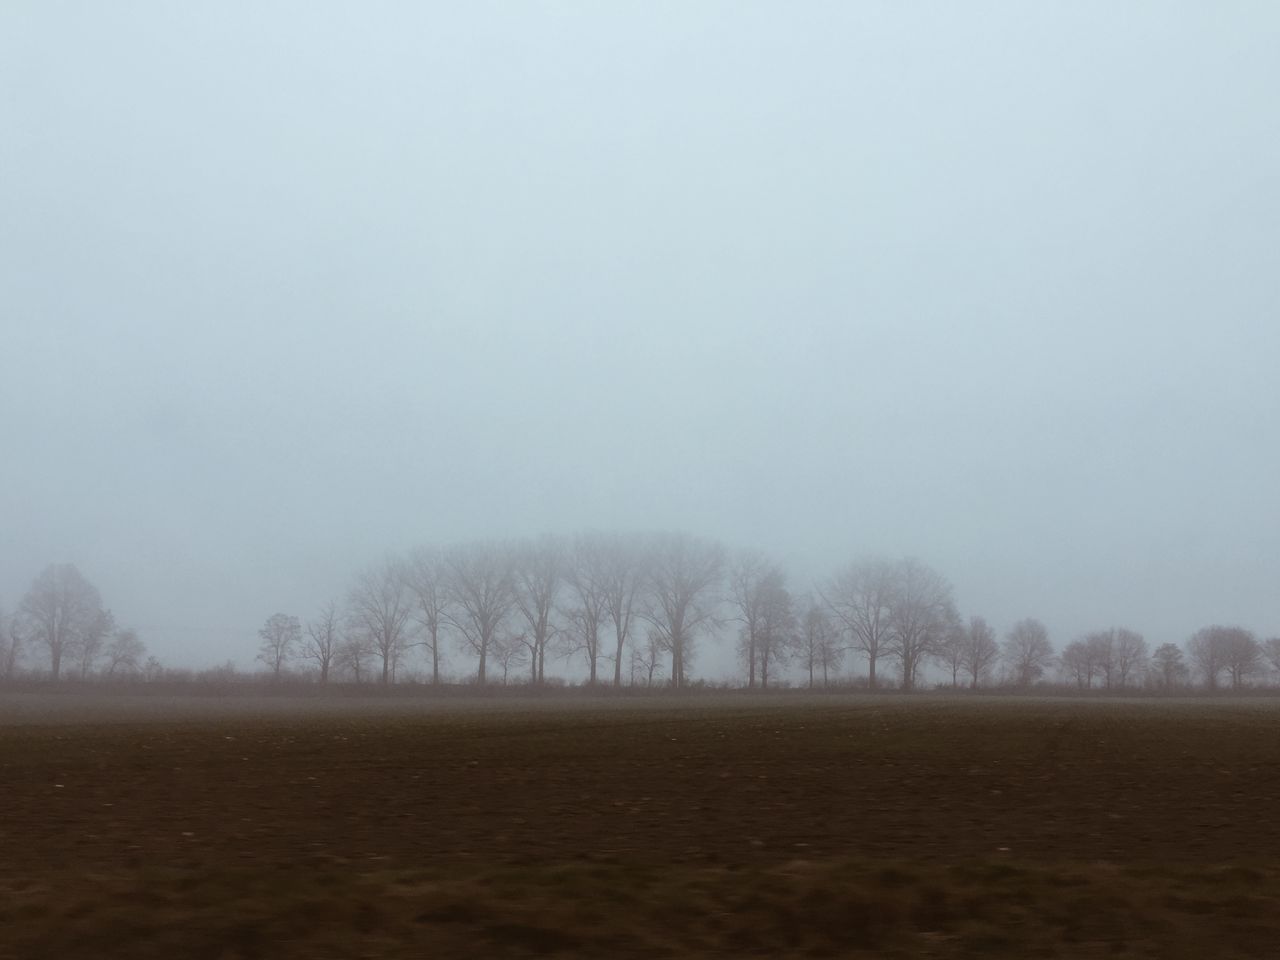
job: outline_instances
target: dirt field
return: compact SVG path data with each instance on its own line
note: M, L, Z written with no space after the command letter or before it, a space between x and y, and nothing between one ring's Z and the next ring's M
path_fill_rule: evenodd
M1280 954L1280 705L1274 701L1055 701L919 698L548 701L165 700L0 694L0 957L260 957L581 956L1274 957Z

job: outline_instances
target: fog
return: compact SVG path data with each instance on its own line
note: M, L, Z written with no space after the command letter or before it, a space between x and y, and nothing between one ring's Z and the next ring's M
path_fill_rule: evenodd
M1043 619L1057 644L1093 628L1125 623L1161 644L1218 621L1276 633L1280 530L1274 487L1280 460L1280 264L1280 10L1261 4L206 4L17 4L0 8L0 594L10 610L46 563L73 561L166 663L252 662L263 619L280 609L304 617L344 593L360 567L420 543L591 529L679 529L776 554L798 589L861 554L916 555L949 577L962 613L983 615L1002 632L1022 616Z

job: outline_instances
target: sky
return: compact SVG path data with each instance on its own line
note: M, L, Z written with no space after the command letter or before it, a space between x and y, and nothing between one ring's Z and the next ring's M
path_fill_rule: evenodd
M863 554L916 555L951 579L962 614L984 614L1001 632L1026 615L1043 619L1058 647L1088 630L1124 623L1160 644L1220 621L1280 634L1280 107L1280 7L1268 2L332 3L7 2L0 6L0 601L10 610L46 563L73 561L166 663L251 665L260 624L278 609L307 618L387 552L423 543L584 529L683 529L776 554L799 589ZM701 673L730 669L709 654Z

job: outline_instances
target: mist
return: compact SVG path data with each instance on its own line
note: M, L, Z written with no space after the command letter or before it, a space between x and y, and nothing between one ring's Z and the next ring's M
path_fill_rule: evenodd
M166 663L252 663L264 619L281 609L305 617L345 595L357 571L416 545L591 529L683 530L776 555L799 590L861 555L917 556L949 578L962 613L982 615L1001 631L1034 616L1061 642L1103 625L1130 624L1158 645L1220 621L1276 633L1280 516L1272 507L1277 470L1280 250L1280 13L1264 6L753 4L222 6L8 4L0 13L0 600L11 608L46 564L74 562Z

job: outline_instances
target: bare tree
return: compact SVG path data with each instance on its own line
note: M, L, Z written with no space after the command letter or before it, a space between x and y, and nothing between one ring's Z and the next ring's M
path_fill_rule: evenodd
M1186 683L1190 672L1185 662L1182 650L1174 643L1165 643L1157 648L1152 656L1152 668L1157 686L1166 691L1182 686Z
M652 687L655 672L662 664L664 641L657 630L649 630L644 641L635 645L632 649L631 672L631 682L633 686L637 684L636 677L641 676L646 687Z
M22 653L23 638L20 617L13 615L7 615L0 608L0 680L9 680L15 676Z
M950 671L952 681L951 685L954 690L959 687L959 679L964 670L966 649L967 631L963 623L957 617L939 642L935 656L939 664Z
M47 567L35 580L19 605L19 612L28 623L31 636L49 650L51 675L54 680L59 678L64 655L72 654L84 637L92 631L102 610L101 598L96 588L86 580L72 564L55 564Z
M531 679L534 684L541 684L545 677L545 657L547 648L555 633L553 615L563 581L565 562L565 546L558 537L547 535L535 540L518 544L513 551L513 579L515 607L526 626L523 635L530 651Z
M449 603L447 618L478 657L477 683L485 684L487 657L500 629L511 613L515 598L509 551L505 546L489 542L473 542L452 547L443 555L446 571L446 596Z
M1061 666L1064 673L1076 682L1079 689L1088 689L1092 687L1093 679L1098 670L1096 655L1098 646L1087 637L1071 641L1064 649L1061 658Z
M1251 632L1237 628L1232 630L1223 638L1224 662L1233 690L1242 689L1248 679L1257 673L1262 664L1262 649Z
M999 656L999 646L996 640L995 632L981 616L971 617L963 636L963 668L969 679L971 689L977 689L981 682L988 677Z
M522 637L518 634L501 633L492 640L490 654L493 661L497 663L502 672L501 684L505 686L508 684L510 671L525 666L526 646Z
M566 608L560 612L565 625L563 633L566 639L565 652L569 655L580 653L586 658L588 666L588 685L595 686L598 681L598 665L601 655L601 635L609 615L607 607L608 593L607 571L602 539L595 535L579 535L574 540L567 554L565 566L566 591L568 596Z
M107 665L106 674L107 678L113 678L118 674L133 674L141 670L146 650L145 645L133 629L123 629L118 631L107 645L105 655Z
M411 554L407 569L409 584L417 602L414 615L422 630L420 643L428 650L431 660L433 686L440 684L441 642L443 638L443 630L448 621L448 571L442 553L435 548L421 547Z
M730 600L740 624L740 653L748 672L748 689L754 688L758 671L762 687L767 687L770 664L785 660L795 643L796 625L791 596L785 587L785 575L780 566L755 551L743 551L735 557L729 572Z
M337 604L331 602L322 607L316 619L308 621L306 625L306 635L303 639L300 654L305 659L314 661L319 669L321 684L328 684L332 670L340 658L341 636L341 620Z
M1215 625L1200 629L1188 642L1188 651L1193 662L1209 689L1217 689L1221 673L1228 672L1233 689L1239 689L1247 678L1258 669L1261 659L1261 650L1252 633L1240 627Z
M273 677L279 678L295 647L301 643L302 629L298 618L282 613L277 613L269 617L258 633L262 641L259 651L258 657L272 672Z
M80 679L88 679L101 655L106 642L117 631L114 616L110 610L102 609L97 612L74 647L74 653Z
M901 671L903 690L914 690L919 665L928 657L935 655L944 639L949 635L958 619L953 600L951 586L942 575L917 560L909 558L899 562L893 580L889 611L886 653L897 660Z
M1261 642L1260 647L1263 656L1266 661L1274 671L1280 672L1280 637L1272 637Z
M374 645L368 633L359 627L351 627L345 634L339 645L335 655L334 667L349 672L354 682L358 684L364 682L369 662L374 652Z
M715 594L721 580L724 564L724 549L719 543L679 533L669 533L654 537L649 580L642 616L649 623L672 658L672 688L685 686L687 667L692 658L693 643L700 631L716 623Z
M868 661L868 683L873 690L877 685L877 663L885 648L891 631L890 616L898 569L891 561L881 558L864 558L848 565L828 582L822 592L837 620L848 633L851 648L864 654Z
M612 658L614 665L614 687L621 686L624 651L630 639L635 618L641 609L644 587L648 580L649 552L645 543L639 536L630 535L593 533L586 536L593 565L596 570L595 576L607 622L613 629L614 651Z
M1028 687L1041 677L1053 661L1053 649L1048 637L1047 629L1041 622L1032 618L1026 618L1016 623L1007 636L1003 648L1003 656L1014 683L1021 687Z
M802 662L808 674L808 685L811 690L815 684L815 674L820 672L824 689L829 685L831 673L837 669L843 657L844 649L840 642L839 633L829 614L828 606L810 597L803 604L803 614L800 621L800 653Z
M1113 648L1113 671L1117 685L1122 688L1134 684L1140 684L1148 659L1148 648L1144 637L1135 631L1119 627L1115 632L1115 638Z
M364 633L381 661L381 681L384 685L393 679L393 671L403 655L407 639L407 625L412 612L414 602L407 585L404 565L400 560L389 557L381 563L366 570L359 575L348 596L347 606L353 632Z

